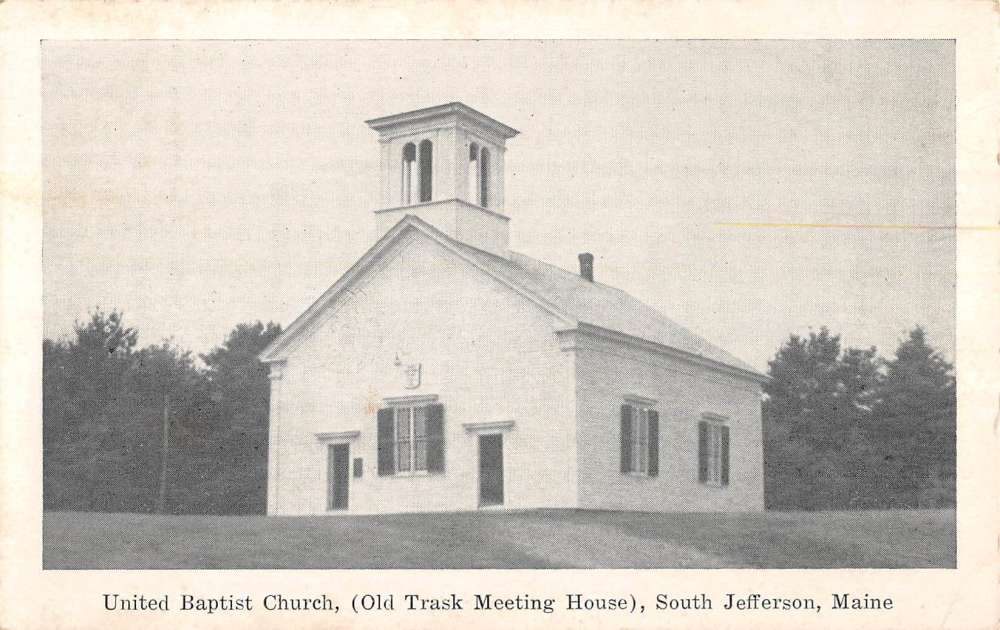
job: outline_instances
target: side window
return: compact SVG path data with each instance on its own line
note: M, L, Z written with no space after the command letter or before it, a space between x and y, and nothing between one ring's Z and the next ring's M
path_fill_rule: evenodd
M708 485L723 487L728 486L729 482L730 464L730 427L719 421L708 421L704 420L699 423L698 455L699 469L699 482Z
M658 412L646 405L627 403L621 406L621 428L620 437L621 459L621 473L657 476L659 465L659 433Z

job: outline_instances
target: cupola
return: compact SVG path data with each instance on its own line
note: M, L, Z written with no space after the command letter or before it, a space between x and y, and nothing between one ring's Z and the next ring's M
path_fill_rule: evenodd
M378 132L381 146L380 208L375 211L380 236L407 215L415 215L453 238L476 248L501 256L507 257L509 236L509 218L504 211L504 164L505 142L517 135L518 131L462 103L455 102L387 116L366 121L369 127Z

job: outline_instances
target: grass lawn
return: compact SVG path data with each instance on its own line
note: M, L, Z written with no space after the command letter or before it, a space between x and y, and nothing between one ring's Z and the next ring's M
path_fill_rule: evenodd
M834 568L955 567L956 557L955 515L952 510L727 514L674 514L541 510L537 511L313 517L218 516L173 516L95 513L45 513L43 565L47 569L182 569L367 568L701 568L728 567L781 568Z

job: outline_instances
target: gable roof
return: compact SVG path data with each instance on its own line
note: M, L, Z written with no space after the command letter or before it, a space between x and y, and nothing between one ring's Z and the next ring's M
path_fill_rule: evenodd
M753 367L687 329L623 290L599 282L586 280L577 274L522 254L512 251L508 260L471 247L462 243L454 243L480 263L546 297L562 312L579 323L616 332L667 347L762 377Z
M574 273L516 252L505 258L488 253L451 238L417 217L408 214L392 228L307 310L288 327L261 355L261 360L267 362L280 360L280 354L336 296L345 287L366 268L368 264L409 229L414 229L431 237L458 255L563 321L568 329L584 326L607 330L678 351L684 354L734 369L758 380L766 378L751 366L707 341L624 291L601 283L588 281Z

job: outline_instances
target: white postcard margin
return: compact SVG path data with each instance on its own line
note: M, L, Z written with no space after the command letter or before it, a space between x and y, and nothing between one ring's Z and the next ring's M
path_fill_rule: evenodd
M998 622L1000 559L998 552L998 350L1000 346L998 266L1000 247L998 141L997 8L989 1L897 2L579 2L257 3L8 2L0 6L0 60L4 85L0 122L2 218L0 241L3 333L0 338L0 625L4 630L74 627L176 628L179 618L189 627L427 627L702 627L824 628L866 626L884 628L993 628ZM959 376L958 457L958 569L921 570L315 571L41 571L41 206L40 41L44 39L141 39L540 38L769 38L773 39L932 38L956 39L957 88L958 287L956 372ZM203 596L329 593L342 600L357 592L417 592L429 595L459 591L562 597L565 591L600 594L631 593L651 600L658 592L753 592L825 597L844 590L894 597L896 610L872 615L732 615L715 611L698 616L653 615L620 617L597 613L504 614L469 611L431 616L298 613L188 616L108 613L101 608L101 593L195 593Z

